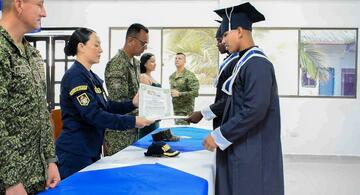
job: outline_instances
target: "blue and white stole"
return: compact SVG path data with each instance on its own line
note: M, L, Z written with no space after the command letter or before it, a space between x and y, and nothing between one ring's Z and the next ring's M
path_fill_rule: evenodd
M217 87L218 81L223 71L228 65L229 64L234 60L238 59L239 55L239 52L234 52L236 53L233 53L225 59L219 67L219 72L215 80L214 85L216 87Z
M267 58L263 52L258 47L254 47L250 49L239 59L239 60L235 66L232 74L224 83L222 87L222 91L227 94L230 95L232 95L232 90L235 79L241 68L247 61L253 57L258 57Z

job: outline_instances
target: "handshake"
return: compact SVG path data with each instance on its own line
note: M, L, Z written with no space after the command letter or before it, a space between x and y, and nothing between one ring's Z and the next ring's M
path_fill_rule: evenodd
M199 111L194 111L196 112L192 112L189 116L189 117L184 120L190 123L198 123L203 117L202 113Z

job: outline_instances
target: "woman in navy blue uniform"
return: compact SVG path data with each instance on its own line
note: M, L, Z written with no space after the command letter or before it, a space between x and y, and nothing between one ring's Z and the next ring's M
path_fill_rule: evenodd
M102 52L100 41L96 34L93 30L85 28L78 28L72 35L67 45L65 46L64 51L67 56L76 56L76 60L71 67L66 72L61 82L61 87L60 104L62 112L63 129L59 137L56 141L56 153L60 161L58 161L61 178L65 178L91 164L99 159L101 154L101 147L103 143L104 136L104 132L106 128L121 130L131 129L136 127L141 128L154 122L137 116L123 115L135 109L138 105L138 95L135 96L132 101L116 102L107 100L106 94L103 88L103 82L91 69L92 65L98 63Z

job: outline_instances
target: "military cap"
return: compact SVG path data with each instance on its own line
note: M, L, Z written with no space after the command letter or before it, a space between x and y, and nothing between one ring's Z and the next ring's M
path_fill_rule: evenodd
M170 146L164 142L162 141L157 141L159 142L154 142L148 147L147 152L143 153L146 155L144 156L161 157L174 157L180 154L180 153L181 152L172 150Z

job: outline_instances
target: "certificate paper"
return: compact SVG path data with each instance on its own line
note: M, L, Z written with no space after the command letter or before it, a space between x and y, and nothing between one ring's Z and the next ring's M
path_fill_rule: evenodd
M180 118L188 118L185 116L174 116L173 107L170 89L166 89L143 84L140 84L139 93L139 116L149 119L156 120L160 120Z

